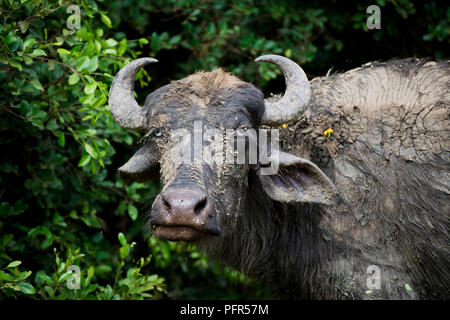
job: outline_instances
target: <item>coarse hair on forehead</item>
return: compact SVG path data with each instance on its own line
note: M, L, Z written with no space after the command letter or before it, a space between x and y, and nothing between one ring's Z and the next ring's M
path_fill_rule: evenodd
M174 81L160 88L148 96L146 100L145 105L153 115L163 110L176 109L182 109L191 106L196 106L204 110L206 110L211 107L215 108L225 106L228 108L242 108L249 112L253 122L258 124L264 111L264 97L261 91L249 83L243 81L231 74L226 72L219 68L212 71L201 71L182 79Z
M187 77L183 79L176 81L172 83L173 87L172 88L176 91L186 91L190 94L194 94L201 98L208 96L212 96L218 92L228 88L234 88L244 84L244 82L235 76L222 70L221 68L211 71L201 71Z
M210 99L225 91L232 90L239 87L245 86L246 83L235 76L226 72L220 68L212 71L201 71L182 79L173 81L169 84L157 90L148 96L145 105L156 105L161 101L170 102L173 100L179 101L183 100L200 102L200 104L204 106L208 104Z

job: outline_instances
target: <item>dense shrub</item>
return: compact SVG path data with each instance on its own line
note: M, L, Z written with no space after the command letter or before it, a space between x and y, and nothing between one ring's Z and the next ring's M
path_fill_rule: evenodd
M123 65L139 56L155 56L161 63L138 73L138 100L142 101L150 90L201 69L209 70L221 66L264 89L279 90L282 86L278 70L268 64L255 64L251 62L257 56L268 53L283 54L303 64L309 75L323 74L330 68L347 69L369 60L412 55L448 58L450 9L435 2L414 4L410 1L375 1L382 9L382 30L367 31L365 9L372 3L367 1L357 4L340 4L316 1L299 5L290 1L202 1L170 0L80 1L0 0L0 93L0 255L0 298L29 297L39 299L113 299L172 298L261 298L270 296L267 289L237 272L210 261L193 247L157 240L144 233L145 212L160 188L156 182L124 184L118 178L115 170L128 159L139 143L139 135L121 128L113 121L107 105L109 87L114 76ZM75 284L70 266L78 266L81 278L80 289L74 290L68 287ZM69 5L77 5L80 10L80 28L69 28L78 23L76 11L66 12Z

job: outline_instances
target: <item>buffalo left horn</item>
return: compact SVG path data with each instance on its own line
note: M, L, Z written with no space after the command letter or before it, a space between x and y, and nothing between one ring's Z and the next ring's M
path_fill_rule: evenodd
M133 92L134 90L134 83L137 72L145 65L158 62L155 58L140 58L129 63L120 70L116 76L112 84L109 95L109 107L115 121L121 126L125 128L140 131L146 131L148 120L146 110L140 107L135 99Z
M270 99L264 99L265 110L260 124L273 125L277 125L285 123L300 116L305 109L309 101L311 93L310 85L306 75L300 66L291 60L285 57L277 55L264 55L256 59L255 62L270 62L278 66L282 71L285 77L286 89L282 98L276 100Z

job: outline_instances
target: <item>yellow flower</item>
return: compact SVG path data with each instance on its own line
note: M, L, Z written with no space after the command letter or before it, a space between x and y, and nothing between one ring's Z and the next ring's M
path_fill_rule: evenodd
M287 124L282 124L282 126L283 128L287 128Z
M328 129L324 131L324 135L328 137L332 134L330 133L332 133L335 131L331 128L328 128Z

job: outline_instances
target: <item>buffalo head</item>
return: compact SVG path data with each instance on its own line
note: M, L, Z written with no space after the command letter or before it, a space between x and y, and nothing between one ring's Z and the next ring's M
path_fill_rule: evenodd
M255 60L275 63L282 71L286 81L286 93L278 100L265 100L260 90L219 69L211 72L200 72L162 87L148 95L143 107L138 106L133 94L135 75L141 67L158 61L151 58L141 58L129 63L119 71L110 89L109 104L113 118L123 127L145 133L145 143L129 161L119 169L120 178L137 181L142 181L159 172L163 187L153 204L150 216L150 224L154 229L156 236L170 240L190 241L223 235L231 230L238 216L244 214L250 178L258 180L267 196L276 201L289 202L309 202L327 204L334 198L334 186L321 170L310 161L277 150L277 146L267 147L270 141L276 141L276 136L261 141L261 136L255 132L263 125L275 126L300 116L308 103L311 90L306 75L300 67L289 59L280 56L266 55ZM266 159L265 165L276 161L276 171L264 174L261 159ZM250 146L264 146L259 150L256 160L249 152ZM237 147L240 137L244 137L244 148ZM264 158L261 154L261 150L273 150ZM188 153L188 161L180 161ZM246 159L240 163L236 163L237 158ZM198 158L198 150L203 155Z

